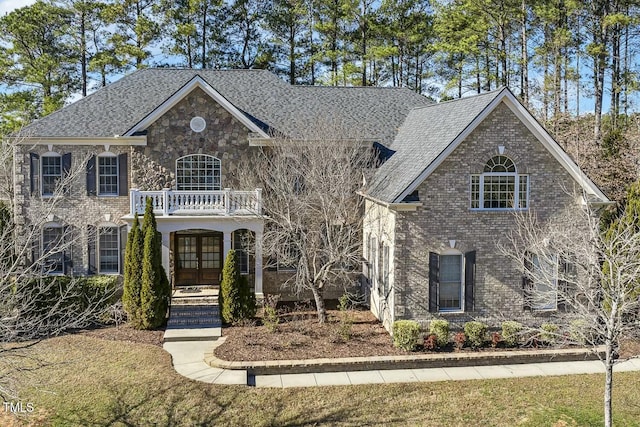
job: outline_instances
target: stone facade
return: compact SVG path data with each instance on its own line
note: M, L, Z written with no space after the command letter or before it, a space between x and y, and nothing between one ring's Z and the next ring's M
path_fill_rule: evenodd
M437 314L455 323L474 319L494 319L503 317L525 321L533 315L523 309L522 274L514 263L498 252L497 244L515 224L513 211L479 211L470 209L470 178L472 174L480 174L488 160L499 154L497 146L504 146L504 155L513 160L519 173L529 175L529 205L540 221L544 221L574 201L571 192L577 185L570 175L503 102L466 138L418 188L419 199L423 205L414 211L397 211L394 243L396 255L393 259L394 283L394 313L396 319L411 319L426 322L434 316L429 310L429 252L442 253L451 249L449 241L455 240L455 249L463 254L468 251L476 251L475 305L473 310L462 313L441 313Z

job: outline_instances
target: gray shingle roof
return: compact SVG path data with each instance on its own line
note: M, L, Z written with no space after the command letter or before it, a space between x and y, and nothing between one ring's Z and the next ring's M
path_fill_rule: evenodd
M396 202L398 198L412 183L473 121L502 91L494 91L479 95L436 104L412 110L408 115L391 146L394 153L376 172L368 189L368 194L377 199L387 202Z
M344 133L343 137L375 139L389 144L411 108L427 105L431 102L426 98L407 89L291 86L270 72L263 70L197 70L160 68L137 71L54 113L34 122L23 129L23 135L34 137L110 137L124 134L192 79L198 75L242 112L259 125L292 137L304 137L306 130L317 127L319 121L334 121Z

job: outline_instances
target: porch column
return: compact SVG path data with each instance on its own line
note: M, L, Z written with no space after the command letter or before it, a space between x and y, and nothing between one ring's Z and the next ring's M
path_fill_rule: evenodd
M162 264L165 271L170 282L172 277L170 269L170 232L162 232Z
M223 236L223 254L222 256L223 264L226 259L228 253L232 248L231 242L232 242L231 236L231 232L229 231L224 231Z
M263 234L263 225L261 224L259 229L255 233L255 284L254 282L255 289L255 293L256 299L261 300L263 297L263 270L262 266L263 262L263 250L262 246Z

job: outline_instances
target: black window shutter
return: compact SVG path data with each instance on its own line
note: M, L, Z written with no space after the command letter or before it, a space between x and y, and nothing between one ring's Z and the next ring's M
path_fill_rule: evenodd
M87 195L91 196L97 194L96 189L96 156L92 155L89 159L87 163L86 170L86 177Z
M128 158L127 153L123 153L118 156L118 168L119 172L118 181L118 196L128 196Z
M120 227L120 255L119 253L120 259L120 274L124 274L124 268L125 254L126 246L128 235L128 229L126 225L124 225Z
M42 231L39 233L33 233L33 238L31 242L31 265L35 264L38 260L40 256L40 247L42 235Z
M558 310L567 311L567 305L566 300L568 296L569 287L569 283L566 279L571 277L574 272L574 266L568 261L564 258L559 258L558 273L557 303Z
M69 175L71 168L71 153L66 153L62 155L61 163L62 169L62 180L64 181ZM64 188L65 193L69 193L70 189L70 185L68 183Z
M63 227L62 245L64 246L63 257L63 274L71 274L73 265L72 256L73 258L72 245L69 243L73 241L72 232L72 227L70 226Z
M97 228L92 225L88 225L87 230L88 254L88 265L87 274L97 274L96 261L96 250Z
M439 277L439 254L430 251L429 256L429 312L438 312L438 299Z
M465 254L465 311L474 311L474 299L475 277L476 255L476 251L471 251L466 253Z
M40 156L34 153L30 153L30 190L32 194L39 192L40 162Z
M525 270L523 273L522 281L523 293L523 310L532 310L532 303L533 283L530 277L530 273L532 269L531 255L529 252L525 252L524 257L524 264Z

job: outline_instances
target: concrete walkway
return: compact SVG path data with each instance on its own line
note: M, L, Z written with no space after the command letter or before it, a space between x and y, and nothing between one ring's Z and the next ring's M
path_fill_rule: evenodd
M506 364L489 366L432 368L417 369L383 370L317 373L248 376L245 370L228 370L212 367L204 362L204 354L209 353L224 342L224 337L215 341L165 342L163 348L172 355L173 365L178 373L190 379L214 384L237 385L249 385L259 387L275 387L279 388L369 384L425 382L441 381L549 376L604 373L604 367L600 361L585 361L520 364ZM640 359L636 358L617 364L614 369L615 372L640 371Z

